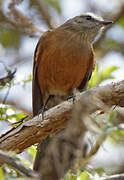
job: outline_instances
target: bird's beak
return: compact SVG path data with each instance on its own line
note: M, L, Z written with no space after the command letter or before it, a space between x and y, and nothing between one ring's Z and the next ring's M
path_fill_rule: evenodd
M104 27L105 26L109 25L113 23L112 21L101 21L101 23Z

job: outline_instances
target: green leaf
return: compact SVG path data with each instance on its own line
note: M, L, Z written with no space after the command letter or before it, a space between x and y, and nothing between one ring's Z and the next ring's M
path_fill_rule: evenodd
M69 172L68 174L67 172L66 179L67 180L77 180L77 175L72 174L74 173Z
M81 173L80 176L80 180L88 180L90 176L89 175L86 171L85 171Z
M124 28L124 17L121 17L117 22L117 24Z
M109 116L108 120L111 124L117 117L115 116L117 116L117 112L113 109L109 111Z
M102 70L99 74L99 83L103 81L104 80L108 79L112 79L115 77L111 76L112 71L113 73L115 71L120 67L114 66L110 66L112 67L108 67Z
M95 171L93 172L97 172L100 176L101 173L101 176L104 172L105 175L105 171L104 168L98 168L93 170Z
M15 118L17 121L25 117L26 116L22 113L18 113L16 114L10 115L9 114L8 119L12 120L11 119Z
M115 135L117 139L119 138L123 138L124 141L124 130L117 128L115 129L114 129L112 133L114 138Z
M20 42L20 38L19 34L9 30L5 29L3 30L1 27L0 29L0 43L5 47L12 47L17 49L18 47L19 49Z
M25 81L24 79L24 83L26 83L32 81L32 76L31 73Z
M28 148L28 152L32 157L33 162L34 161L36 153L36 146L33 146L32 144L32 146Z
M97 64L94 71L92 74L90 81L89 80L88 85L91 89L91 87L94 87L98 85L103 81L109 79L114 79L114 77L110 74L115 71L120 67L114 66L108 67L104 69L100 72L98 71L99 69Z
M3 170L4 169L0 168L0 180L4 180L4 175Z
M25 117L25 114L21 112L16 111L14 108L8 105L1 105L0 110L0 120L3 120L8 122L9 121L13 122L10 120L13 120L13 117L15 121L19 121L21 119ZM16 125L17 127L17 124Z
M94 71L93 71L90 81L89 80L88 85L90 88L95 86L99 83L97 83L98 71L98 67L97 63Z

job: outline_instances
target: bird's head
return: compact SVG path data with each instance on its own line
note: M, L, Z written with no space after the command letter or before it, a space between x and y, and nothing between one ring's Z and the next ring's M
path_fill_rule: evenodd
M73 17L75 18L70 19L63 24L62 26L66 26L65 27L70 29L70 30L75 32L84 34L84 37L89 39L92 42L101 29L104 29L102 28L109 25L114 22L110 21L108 21L102 20L104 19L91 13L86 13L84 14L83 14L79 16Z

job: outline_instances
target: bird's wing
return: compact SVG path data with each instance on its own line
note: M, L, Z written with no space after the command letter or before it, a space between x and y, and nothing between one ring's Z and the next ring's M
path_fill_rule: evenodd
M42 57L43 47L44 41L49 31L45 33L44 32L43 37L42 35L36 47L34 55L33 69L33 73L32 88L32 104L33 112L33 116L37 115L41 108L42 108L43 104L42 94L40 90L40 87L38 81L37 71L38 67L39 59L40 57L40 61Z
M87 88L87 84L90 79L90 78L92 74L92 72L90 73L86 73L86 74L81 83L79 87L78 88L78 89L80 92L86 89Z
M81 83L78 88L78 89L80 92L86 89L87 88L87 84L91 77L92 73L94 69L94 55L92 51L90 58L89 59L88 65L89 63L88 68L84 77Z

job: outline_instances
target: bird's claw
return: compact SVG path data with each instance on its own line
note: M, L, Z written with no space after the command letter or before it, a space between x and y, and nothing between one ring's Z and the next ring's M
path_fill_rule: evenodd
M44 114L46 110L47 112L48 108L47 106L43 106L39 111L38 114L39 116L42 112L42 119L44 119Z
M68 100L73 99L73 104L76 98L76 95L74 94L73 94L66 99Z

